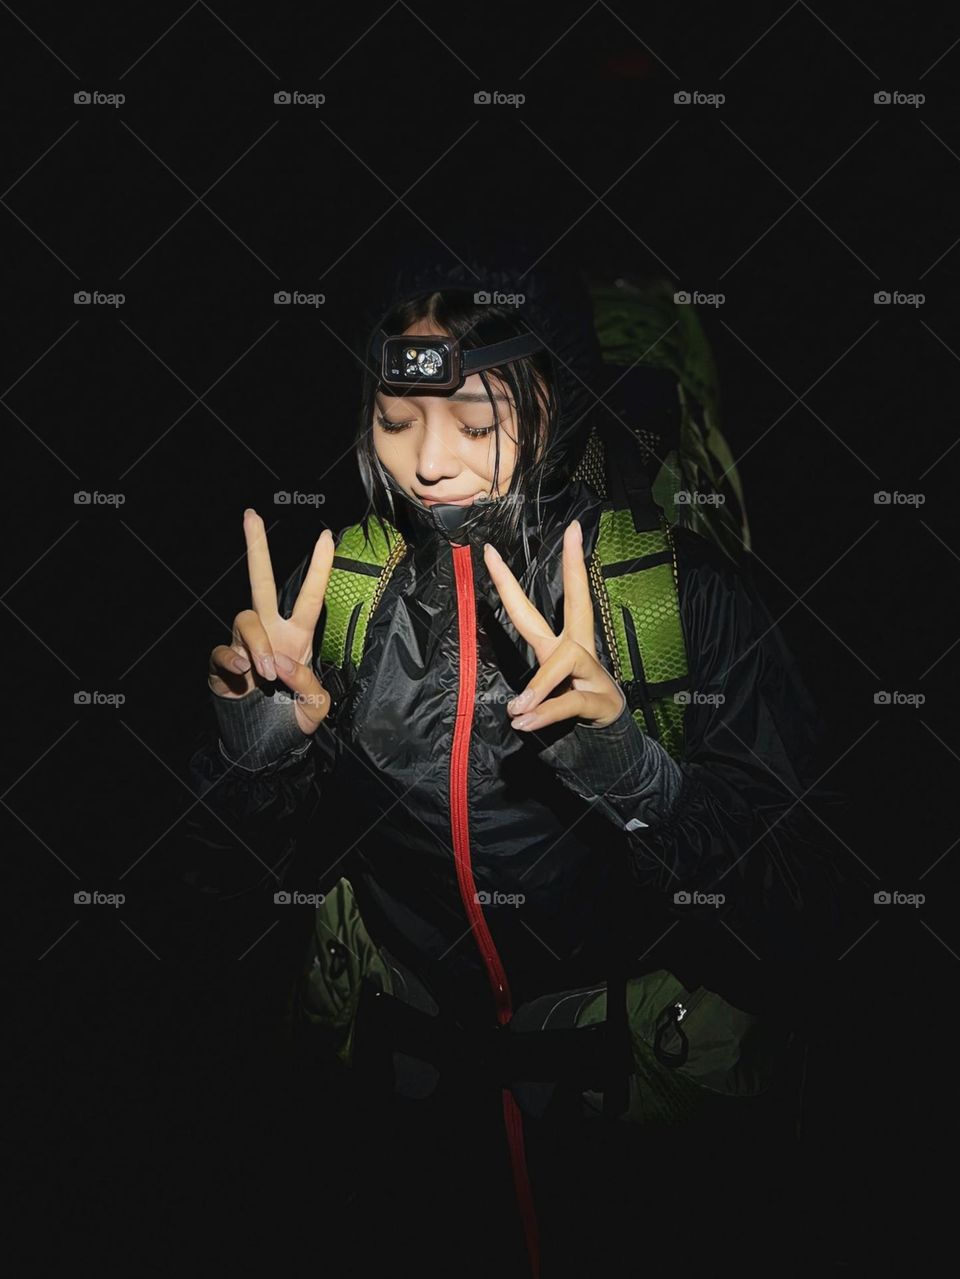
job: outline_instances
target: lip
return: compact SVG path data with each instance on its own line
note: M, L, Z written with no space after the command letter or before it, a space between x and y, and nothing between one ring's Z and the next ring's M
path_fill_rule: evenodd
M466 497L458 498L442 498L428 497L418 494L418 498L427 505L440 504L467 505L472 503L478 494L472 494Z

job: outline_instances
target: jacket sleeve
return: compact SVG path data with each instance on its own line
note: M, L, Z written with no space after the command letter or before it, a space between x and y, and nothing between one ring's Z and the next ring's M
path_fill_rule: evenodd
M727 909L765 920L765 930L775 941L779 925L802 910L818 917L817 929L834 930L843 875L837 863L843 854L829 838L829 823L817 817L839 798L814 784L832 761L823 759L824 726L797 667L757 589L747 556L735 564L698 534L677 529L680 608L691 678L690 700L685 709L683 755L678 762L639 728L625 708L618 720L601 730L577 724L544 754L566 784L587 799L599 798L601 810L623 831L634 883L684 905L700 895L721 895Z
M296 722L292 699L278 684L265 691L259 686L243 699L222 699L209 691L205 720L195 735L188 763L189 780L196 800L185 820L188 856L180 875L187 885L207 899L224 899L287 886L301 830L309 822L320 802L322 777L334 767L337 750L336 738L327 720L311 735L303 734ZM295 569L280 592L279 605L282 616L289 617L309 562L308 554ZM318 626L314 660L316 670L320 630Z

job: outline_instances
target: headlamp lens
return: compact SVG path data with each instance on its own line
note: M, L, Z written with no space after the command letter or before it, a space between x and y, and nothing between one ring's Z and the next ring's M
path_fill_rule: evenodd
M441 355L437 350L430 348L419 353L417 357L417 364L422 375L428 377L434 377L441 373L443 368L443 360Z

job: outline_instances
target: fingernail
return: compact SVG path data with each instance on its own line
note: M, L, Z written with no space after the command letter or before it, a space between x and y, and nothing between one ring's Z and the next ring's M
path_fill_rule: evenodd
M294 669L294 663L289 657L283 654L277 653L274 656L276 667L282 672L287 675L292 674Z
M276 671L272 657L268 655L261 655L261 667L264 678L271 680L276 680Z
M516 711L521 711L530 704L532 694L530 690L526 690L515 698L508 704L508 708L511 712Z
M582 528L578 519L571 522L577 539L582 543Z
M531 715L524 715L517 718L513 719L512 723L515 728L524 729L528 727L534 723L535 716Z
M246 673L250 667L250 662L244 657L239 655L233 659L231 664L233 669L239 673Z
M496 549L491 543L487 542L488 543L484 543L484 552L489 551L499 558L500 558L499 553Z
M244 512L244 516L251 515L256 515L254 508L245 508Z

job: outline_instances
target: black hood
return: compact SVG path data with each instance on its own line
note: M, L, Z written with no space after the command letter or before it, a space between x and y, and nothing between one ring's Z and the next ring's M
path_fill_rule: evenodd
M368 281L362 313L358 353L369 370L375 366L370 346L387 315L399 304L436 291L455 289L524 295L518 314L521 322L543 341L553 360L559 413L548 441L543 465L544 479L539 488L539 500L548 500L562 488L581 457L589 433L593 408L601 382L602 363L589 290L577 267L534 233L509 230L471 230L462 234L448 251L434 236L405 237L399 250L368 262ZM391 483L397 509L406 508L413 520L452 540L479 539L500 502L511 500L508 496L481 506L426 508Z

